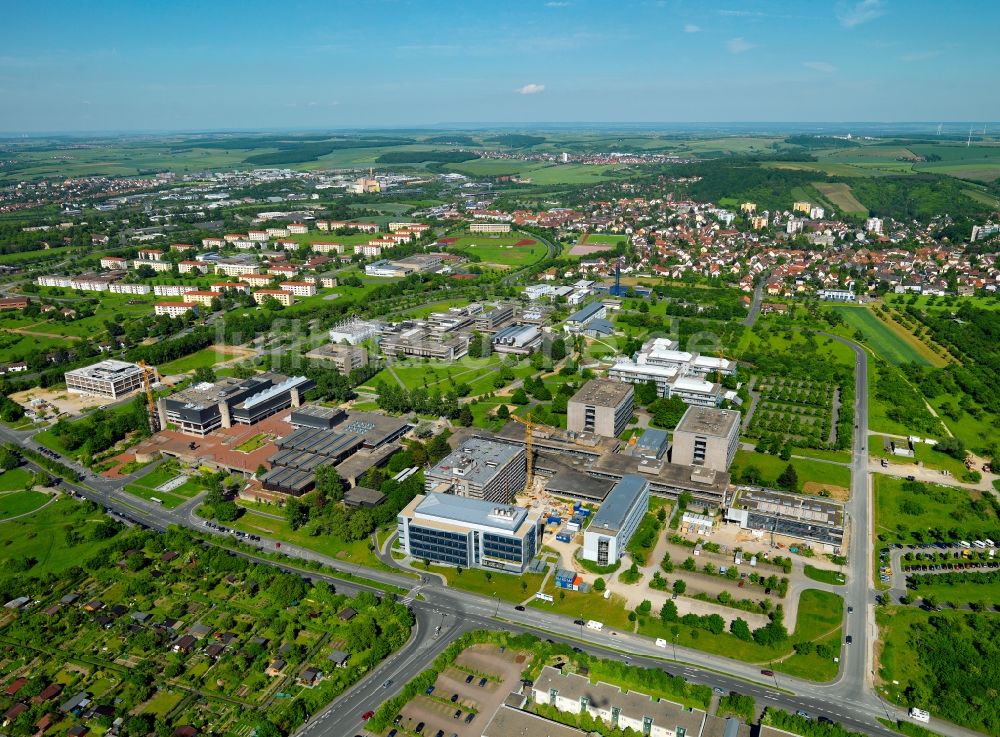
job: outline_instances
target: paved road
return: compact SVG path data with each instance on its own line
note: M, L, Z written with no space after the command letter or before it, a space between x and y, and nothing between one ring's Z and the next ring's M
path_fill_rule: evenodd
M751 695L761 704L827 716L865 734L892 735L874 722L877 717L896 719L906 715L881 702L870 687L871 651L875 633L873 603L867 573L870 569L870 524L867 461L867 363L864 353L850 342L837 337L855 349L858 361L856 411L859 421L852 467L853 498L848 508L852 526L850 554L854 570L862 573L848 578L847 601L857 612L847 617L846 632L854 637L855 645L843 648L841 675L829 684L816 684L780 674L774 679L762 677L759 666L680 647L658 648L650 639L606 628L598 633L573 624L572 619L531 607L520 612L500 600L446 587L435 577L426 576L416 583L410 574L360 567L282 542L280 551L293 558L319 561L333 569L357 574L367 579L413 591L404 601L413 609L418 625L410 642L303 727L304 737L349 737L361 731L360 715L398 692L409 679L427 667L447 643L468 629L487 628L529 632L571 643L592 652L631 659L635 664L663 668L692 682ZM111 480L87 472L84 482L63 484L65 488L155 529L164 530L170 525L193 527L216 535L193 514L198 498L171 510L128 494L123 488L134 476ZM0 426L0 439L37 448L26 433ZM932 719L932 729L950 737L966 737L975 733ZM341 590L365 588L363 584L347 583L318 574L303 573L313 578L327 578ZM278 541L264 537L256 546L274 552ZM394 682L384 689L381 684L390 678ZM442 629L436 638L433 633L438 624Z
M747 327L753 327L758 317L761 305L764 287L768 274L762 274L754 291L750 308L747 317L743 320L742 324Z

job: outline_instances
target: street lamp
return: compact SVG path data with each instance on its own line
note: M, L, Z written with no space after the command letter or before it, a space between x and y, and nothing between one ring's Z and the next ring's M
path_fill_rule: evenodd
M492 596L496 597L497 603L495 612L494 617L497 617L499 612L500 600L498 595L495 591Z
M676 644L679 637L679 632L675 634L673 640L673 646L674 660L677 661Z

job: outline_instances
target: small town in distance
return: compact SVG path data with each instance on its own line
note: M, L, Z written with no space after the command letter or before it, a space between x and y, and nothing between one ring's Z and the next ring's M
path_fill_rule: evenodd
M295 42L263 63L246 45L277 9L212 4L194 26L175 9L114 9L109 0L85 12L72 8L48 41L26 44L45 19L35 7L12 10L10 49L0 63L0 276L0 737L99 737L1000 737L1000 131L987 80L991 8L976 22L882 0L819 4L801 19L770 3L719 8L633 7L627 22L577 2L518 7L328 7L310 2L281 11L298 30ZM975 106L928 86L930 64L944 80L962 63L949 85ZM79 35L120 38L113 51L78 46ZM671 64L670 87L653 68L660 53ZM466 22L491 32L468 46ZM678 96L679 83L706 93Z

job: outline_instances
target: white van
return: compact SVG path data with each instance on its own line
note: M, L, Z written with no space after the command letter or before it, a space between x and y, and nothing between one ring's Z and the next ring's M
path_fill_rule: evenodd
M586 624L587 627L593 630L599 631L603 629L603 623L599 621L593 620L589 620Z
M995 544L993 540L987 538L985 541L986 545L990 548L994 548Z
M959 545L963 548L969 549L971 546L969 542L963 540L959 542Z
M985 542L981 540L976 540L972 543L976 548L983 549L987 547Z
M665 648L667 643L666 640L662 638L657 638L655 642L656 647Z
M914 707L909 708L909 714L910 718L923 723L929 723L930 716L928 712Z

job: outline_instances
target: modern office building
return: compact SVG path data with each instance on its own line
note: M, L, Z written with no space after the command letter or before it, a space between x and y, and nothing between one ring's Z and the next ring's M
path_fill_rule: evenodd
M105 397L116 399L133 391L143 388L142 368L135 364L116 360L105 360L90 366L72 370L64 374L67 390L71 392Z
M584 331L590 323L596 320L603 320L607 315L607 308L601 301L596 301L587 305L569 316L564 323L564 328L566 332L577 333Z
M523 573L537 553L540 543L542 528L539 512L515 506L439 493L416 496L398 515L397 528L405 553L415 559L455 566L492 569L518 574Z
M612 565L620 560L621 555L649 507L649 481L637 475L625 475L610 491L589 525L585 530L582 557L586 560L596 561L600 566Z
M691 406L685 412L673 433L673 442L671 454L671 461L676 464L703 467L718 471L728 471L738 448L741 415L739 411L696 406Z
M425 472L425 488L427 492L447 493L497 503L508 503L515 494L523 490L526 479L526 453L524 448L510 444L474 437L466 440L454 451Z
M348 343L352 345L357 345L367 339L376 336L382 326L378 323L353 317L335 324L329 331L331 343Z
M181 433L202 437L221 427L229 428L236 424L252 425L284 409L299 406L306 391L314 387L316 383L305 377L287 377L276 374L262 374L246 379L226 378L214 383L201 383L159 400L158 405L161 427L175 426Z
M631 385L609 380L591 379L569 400L567 410L567 429L574 432L587 432L608 437L617 437L624 431L632 415L633 407L633 389Z
M333 364L341 373L346 375L351 371L366 366L368 359L368 354L366 349L362 347L348 344L331 343L313 349L305 354L307 358L329 362Z
M622 357L609 369L608 378L632 384L644 384L653 381L661 397L677 396L687 403L708 406L719 406L723 397L723 390L720 384L708 380L708 377L728 376L736 373L737 361L697 353L677 350L678 342L665 338L657 338L647 342L633 358Z

